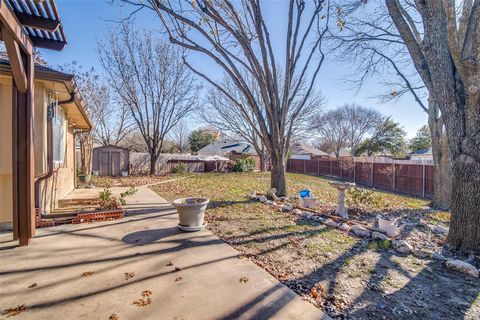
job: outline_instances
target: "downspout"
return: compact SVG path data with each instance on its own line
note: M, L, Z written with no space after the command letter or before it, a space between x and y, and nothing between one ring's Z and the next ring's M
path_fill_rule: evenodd
M48 172L44 175L36 179L35 184L35 207L41 209L41 214L45 213L40 207L40 196L41 192L40 187L42 182L52 177L54 171L53 150L53 104L49 104L47 112L47 131L48 149L47 156L48 168ZM74 93L70 93L70 98L62 101L58 101L58 105L70 104L70 103L74 102Z

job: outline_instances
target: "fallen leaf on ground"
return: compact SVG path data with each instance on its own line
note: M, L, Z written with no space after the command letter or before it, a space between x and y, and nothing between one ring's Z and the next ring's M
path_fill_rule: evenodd
M119 320L119 316L116 314L114 313L110 315L109 320Z
M173 266L173 262L169 262L165 265L168 266Z
M244 276L240 278L239 281L241 283L247 283L249 281L248 277Z
M175 270L173 271L177 272L183 270L179 267L175 267Z
M80 276L85 277L90 276L94 274L96 272L92 271L88 271L81 274L83 275Z
M177 277L175 280L175 282L183 280L183 277Z
M36 283L34 283L29 286L27 287L29 288L33 288L38 286L38 284Z
M133 272L128 272L124 273L124 279L127 280L131 279L135 277L135 273Z
M18 315L27 310L27 308L25 304L18 305L18 306L14 308L9 308L4 310L2 314L7 316L7 318L10 317Z
M144 290L146 291L143 291L141 295L143 296L141 297L148 297L152 295L152 291L148 290Z
M139 299L132 302L132 304L133 304L139 307L143 307L151 304L152 301L150 296L152 295L152 291L148 290L146 290L141 293L142 298Z

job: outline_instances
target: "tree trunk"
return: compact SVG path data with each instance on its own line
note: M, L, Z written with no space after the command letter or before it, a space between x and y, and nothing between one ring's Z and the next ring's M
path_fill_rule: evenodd
M431 134L432 144L432 151L435 169L434 180L434 195L432 205L434 207L446 210L450 209L451 196L452 190L452 170L451 157L446 134L444 133L443 120L438 116L439 112L438 105L433 105L433 101L429 98L429 116L428 121Z
M271 172L271 188L275 188L277 191L277 196L286 196L287 194L286 168L285 163L285 156L280 153L280 156L275 155L271 156L272 165Z
M260 171L263 172L267 171L267 163L268 155L264 153L263 153L259 155L260 161Z
M448 235L447 241L453 248L471 251L480 254L480 214L479 210L480 198L480 163L472 158L465 155L462 155L453 160L453 182L451 206L452 214L450 224L450 231Z
M150 175L157 175L157 167L158 155L154 154L150 154Z

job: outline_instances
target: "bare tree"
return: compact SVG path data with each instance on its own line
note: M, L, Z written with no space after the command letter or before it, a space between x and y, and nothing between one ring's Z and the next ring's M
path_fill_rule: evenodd
M347 118L343 110L339 108L337 109L328 111L315 118L312 124L312 128L318 135L320 142L320 144L324 150L332 150L337 159L339 157L340 149L348 146L349 140L349 130Z
M210 91L207 97L207 103L201 111L201 117L206 123L229 136L242 139L252 145L260 159L260 170L265 171L269 159L269 155L267 149L258 133L260 131L260 127L252 110L247 107L248 102L229 77L225 77L221 84L237 101L241 102L247 112L245 115L236 103L235 103L221 91L213 87ZM320 113L325 103L325 99L321 95L314 92L308 97L307 106L304 111L293 124L292 135L292 141L297 137L303 135L311 118ZM251 82L252 89L257 101L261 101L260 92L254 88L254 80L247 75L243 76ZM298 100L302 97L296 97Z
M465 0L459 5L453 0L419 0L402 2L398 0L385 0L388 10L394 24L406 46L414 66L429 93L430 103L438 105L448 139L453 167L453 182L451 206L451 221L447 242L455 248L480 252L480 224L478 210L480 199L480 52L480 0ZM415 15L422 19L414 19Z
M176 145L177 150L181 153L183 153L189 151L188 136L189 138L190 131L187 125L184 121L180 121L172 130L171 135L170 135L172 140Z
M109 79L109 84L116 95L121 105L129 108L132 117L146 144L150 158L150 174L154 175L158 172L156 164L162 149L165 137L173 128L195 108L199 89L193 76L182 59L183 52L164 42L150 32L142 32L134 31L128 22L123 22L115 32L110 32L107 42L99 44L100 61Z
M128 110L124 107L116 103L112 99L109 87L94 69L86 70L74 60L73 62L60 67L60 70L74 74L77 82L81 90L83 99L84 99L89 110L89 115L93 126L91 134L93 140L103 145L119 145L133 129L133 124L129 116Z
M378 3L367 5L358 0L341 3L345 10L341 31L335 32L333 36L333 48L339 60L353 64L353 71L347 82L359 90L366 80L371 78L380 79L387 90L383 93L373 96L384 102L396 101L406 94L410 94L421 109L427 113L429 126L432 138L432 150L435 168L433 206L448 209L450 204L452 185L452 168L447 139L439 106L432 100L428 98L429 93L422 79L414 68L406 45L396 28L390 16L386 6ZM405 2L406 11L415 11L411 3Z
M133 0L123 0L139 8L150 8L157 13L172 43L210 58L214 62L228 75L249 104L244 105L207 74L187 62L186 63L194 72L226 95L233 103L237 104L246 119L252 111L259 126L258 135L269 152L272 163L271 186L277 189L279 195L287 195L286 176L286 160L293 129L293 124L305 109L306 101L312 90L324 60L322 41L328 29L329 11L329 0L315 0L308 2L301 0L291 0L287 2L288 12L285 21L287 28L283 51L273 50L279 47L272 44L270 33L260 2L255 0L244 0L237 2L227 0L165 1L151 0L147 1ZM243 76L247 72L255 81L255 86L260 92L261 100L257 102L252 88ZM305 99L294 104L291 103L300 92ZM281 82L279 70L284 70L284 76Z
M376 128L382 124L384 117L381 113L373 109L364 107L356 104L345 104L339 108L339 111L344 114L346 125L348 145L351 149L351 155L354 156L358 146L366 135L374 132Z

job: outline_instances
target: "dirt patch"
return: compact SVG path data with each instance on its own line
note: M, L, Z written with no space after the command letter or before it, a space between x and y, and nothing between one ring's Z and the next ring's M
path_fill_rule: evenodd
M289 213L282 213L280 208L245 199L245 194L253 190L264 191L269 187L269 175L257 173L244 174L199 174L187 179L156 186L154 190L169 200L187 196L206 196L212 200L206 215L210 230L250 259L273 275L303 297L336 319L480 319L480 279L470 278L447 269L442 261L430 259L430 253L441 250L446 236L434 233L432 225L448 225L448 213L427 209L425 201L376 191L381 200L372 207L364 207L349 211L351 217L372 225L379 213L389 215L399 220L401 237L416 247L415 255L400 255L384 243L353 237L346 233ZM326 179L297 175L288 175L291 194L308 186L323 204L319 209L331 214L336 192L328 186ZM473 264L480 267L478 257L470 257Z

